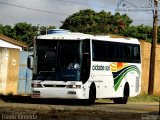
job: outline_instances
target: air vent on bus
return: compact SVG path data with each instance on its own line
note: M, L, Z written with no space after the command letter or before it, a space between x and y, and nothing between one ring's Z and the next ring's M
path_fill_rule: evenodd
M65 85L57 85L53 84L55 85L51 84L43 84L44 87L62 87L62 88L67 86Z

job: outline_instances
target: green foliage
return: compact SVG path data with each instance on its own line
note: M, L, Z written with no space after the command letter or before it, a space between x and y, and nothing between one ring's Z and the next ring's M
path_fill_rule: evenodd
M102 12L96 12L90 9L85 9L87 10L82 10L70 16L64 21L61 23L63 23L61 27L63 29L67 29L74 32L80 32L94 34L105 34L109 33L114 34L118 34L123 36L132 37L144 40L151 42L152 38L152 27L150 26L138 25L140 26L132 26L132 20L126 14L122 15L119 13L118 12L113 15L112 16L110 12L100 11ZM160 44L160 29L158 29L158 41Z
M14 28L13 26L14 34L13 32L14 36L14 39L20 40L27 43L30 47L31 46L33 45L33 40L34 38L37 34L37 27L35 26L30 25L32 24L27 24L26 22L23 22L15 24Z
M42 26L38 29L40 29L40 35L45 35L47 31L47 30L51 29L55 29L57 27L53 26L45 27L46 26Z
M3 34L3 26L4 25L0 24L0 34Z
M120 34L128 37L132 37L137 38L142 40L146 40L150 42L151 42L152 36L152 27L150 26L138 25L140 26L129 26L124 30L120 32Z
M34 26L31 24L29 24L25 22L21 22L16 24L12 27L9 25L4 26L0 24L0 34L2 34L17 40L19 40L28 44L29 46L33 46L33 39L36 37L34 36L45 34L46 34L46 28L45 26L41 26L40 29L40 31L39 28L39 26ZM49 26L48 29L52 29L56 27L54 26ZM41 33L39 34L38 33L38 29L39 31Z
M45 35L46 33L46 29L48 29L44 26L42 26L38 29L40 29L40 35Z
M90 9L85 9L87 10L82 10L77 13L74 14L70 16L64 21L62 26L60 27L63 29L70 29L68 30L73 31L87 33L99 34L114 33L118 33L123 30L127 27L132 23L132 21L126 14L124 15L120 15L120 13L116 13L115 15L111 15L111 14L112 13L103 11L99 12L96 12Z
M14 36L12 35L13 31L12 27L8 25L2 26L4 25L0 24L0 34L3 34L9 37L10 37Z

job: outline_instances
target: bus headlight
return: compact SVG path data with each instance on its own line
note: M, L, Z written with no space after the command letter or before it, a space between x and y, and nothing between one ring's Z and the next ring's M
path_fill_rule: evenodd
M66 88L75 88L80 89L81 87L81 85L77 85L73 84L71 85L67 85Z
M43 87L41 84L37 83L32 83L32 87L35 88L39 88Z

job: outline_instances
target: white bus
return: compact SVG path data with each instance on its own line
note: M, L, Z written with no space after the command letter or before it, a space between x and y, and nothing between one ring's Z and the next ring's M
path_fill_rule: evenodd
M31 98L47 98L70 99L86 99L91 104L95 102L95 99L102 98L108 98L113 99L114 103L126 104L129 96L135 96L139 94L141 89L141 61L140 44L137 39L129 38L111 38L108 36L95 36L81 33L66 32L62 33L57 33L46 35L40 36L39 35L35 41L34 46L33 64L31 67L31 57L28 58L28 67L33 69L32 91Z

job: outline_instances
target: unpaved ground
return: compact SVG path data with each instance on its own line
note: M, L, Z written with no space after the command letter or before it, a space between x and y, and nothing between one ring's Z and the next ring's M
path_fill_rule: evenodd
M104 103L96 102L96 104L91 106L84 105L74 101L69 102L65 100L31 100L27 98L24 97L23 99L19 98L10 99L2 98L2 100L0 100L0 119L7 120L37 120L118 120L160 120L160 118L158 118L159 110L159 104L157 103L128 103L127 105L123 105L108 103Z
M97 110L87 110L83 109L71 110L59 110L52 108L47 110L45 109L35 108L31 108L15 107L12 106L8 107L0 107L1 119L33 119L38 120L36 119L45 120L78 120L118 120L116 119L123 120L127 119L130 120L140 120L142 119L142 115L141 114L131 113L113 113Z

